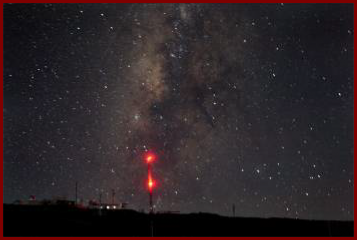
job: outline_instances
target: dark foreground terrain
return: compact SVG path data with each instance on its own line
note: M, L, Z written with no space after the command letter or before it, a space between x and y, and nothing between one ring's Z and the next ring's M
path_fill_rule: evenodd
M102 210L100 213L99 210L79 209L74 207L62 206L38 206L4 205L4 236L150 236L153 228L153 236L353 236L353 221L346 222L338 221L313 221L303 220L281 219L235 218L203 213L191 214L157 214L151 215L130 210Z

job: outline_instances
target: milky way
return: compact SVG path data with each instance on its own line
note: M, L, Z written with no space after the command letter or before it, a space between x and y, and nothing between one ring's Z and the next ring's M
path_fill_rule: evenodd
M103 201L110 201L111 189L115 189L117 202L127 202L129 208L148 211L148 198L145 184L147 168L142 157L146 151L156 152L158 159L152 168L157 187L154 191L154 203L157 211L177 210L183 212L211 212L229 216L235 203L237 215L245 216L323 219L353 219L353 5L305 4L25 4L6 4L4 8L4 201L10 202L33 195L40 199L58 197L73 199L75 182L79 183L79 195L83 202L103 196Z

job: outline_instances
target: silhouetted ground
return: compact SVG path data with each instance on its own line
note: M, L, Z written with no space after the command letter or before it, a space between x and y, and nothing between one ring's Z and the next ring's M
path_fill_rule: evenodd
M235 218L203 213L191 214L157 214L151 215L130 210L102 210L101 215L99 210L79 209L74 207L60 206L36 206L8 205L4 204L4 236L151 236L151 220L153 227L153 235L156 236L353 236L353 221L318 221L283 219Z

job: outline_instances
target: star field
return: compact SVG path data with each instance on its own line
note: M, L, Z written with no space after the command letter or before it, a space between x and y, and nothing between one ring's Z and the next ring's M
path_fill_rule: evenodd
M74 198L75 181L79 183L79 197L85 202L102 195L105 202L110 202L112 189L116 190L115 201L128 203L128 208L148 211L148 195L145 183L147 167L142 156L147 151L155 152L158 159L153 165L153 176L158 184L154 190L154 202L156 211L208 212L231 216L233 203L239 216L300 218L307 219L353 219L353 4L4 4L4 78L3 82L4 104L4 202L11 202L34 195L38 199L50 199L56 197Z

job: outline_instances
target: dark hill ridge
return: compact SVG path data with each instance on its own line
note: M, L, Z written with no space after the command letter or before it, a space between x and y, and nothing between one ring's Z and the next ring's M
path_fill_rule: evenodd
M353 236L354 230L354 221L321 221L288 219L270 218L271 219L227 217L205 213L179 214L155 214L151 215L130 210L107 210L87 209L80 209L75 207L63 206L39 206L17 205L8 205L4 204L4 236L151 236L151 220L152 222L153 236Z

